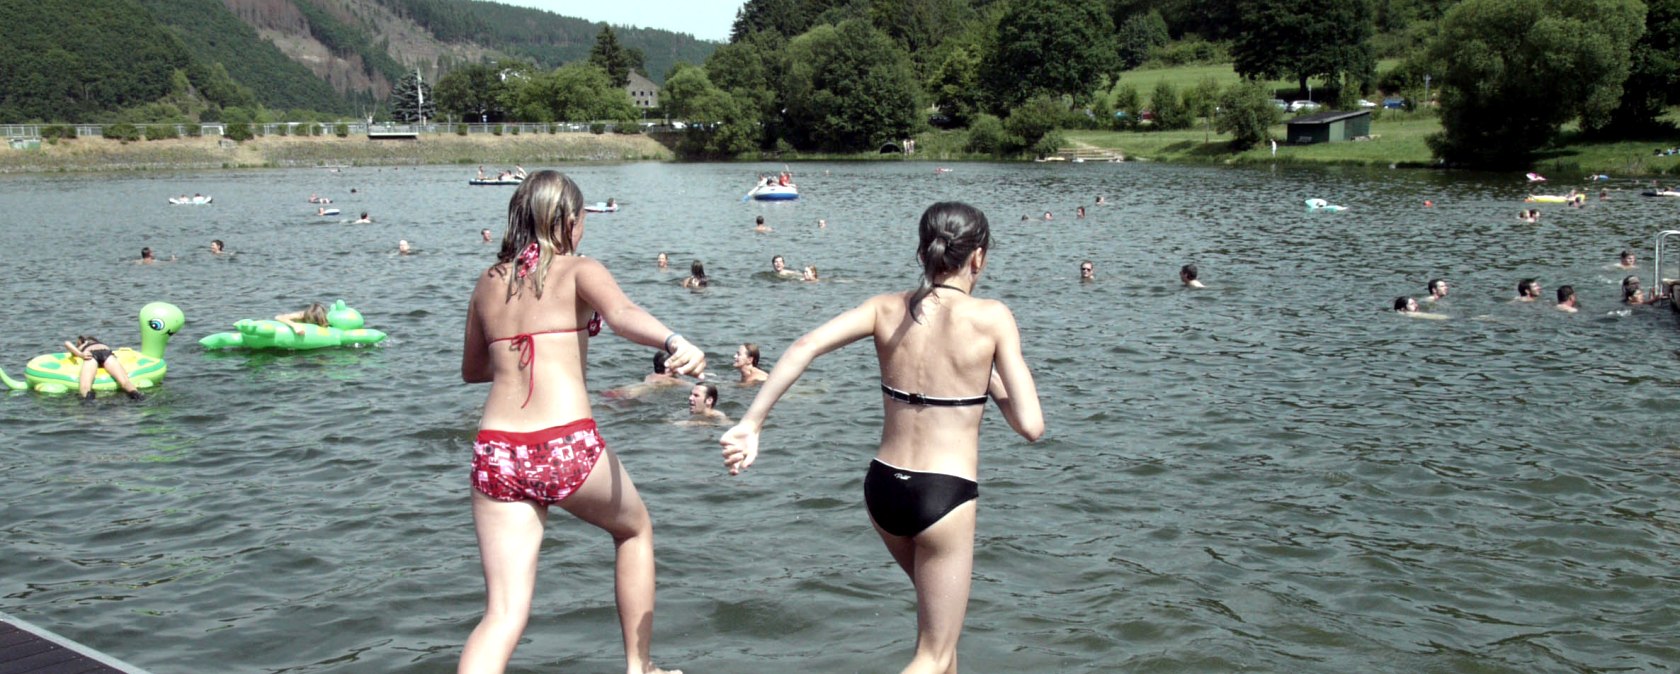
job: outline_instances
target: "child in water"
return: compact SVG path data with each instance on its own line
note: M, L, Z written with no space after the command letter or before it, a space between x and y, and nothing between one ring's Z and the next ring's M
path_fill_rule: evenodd
M612 535L616 550L615 585L627 672L661 672L650 663L655 573L651 519L629 475L597 430L584 380L589 342L604 320L615 332L636 343L665 349L669 369L695 377L705 369L704 353L630 300L599 260L578 255L585 219L582 192L572 180L556 171L539 171L523 181L508 204L508 229L495 263L479 276L468 307L461 370L464 382L491 384L473 447L471 505L486 586L486 613L466 642L458 672L500 672L506 667L529 617L545 523L553 505Z
M98 370L103 368L118 385L123 389L129 398L137 400L143 397L129 378L119 359L114 357L113 351L94 336L81 335L77 337L75 343L64 342L67 352L81 360L81 367L79 375L79 396L90 402L95 397L92 386Z

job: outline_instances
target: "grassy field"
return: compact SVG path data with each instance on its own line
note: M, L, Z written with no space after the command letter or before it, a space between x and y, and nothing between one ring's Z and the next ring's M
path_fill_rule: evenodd
M332 165L515 164L574 161L672 160L674 153L645 135L560 133L496 136L477 134L467 136L429 135L417 141L376 141L354 136L345 138L283 136L263 137L239 143L213 138L187 138L153 141L122 142L100 138L83 138L42 145L40 149L18 150L0 144L0 173L27 172L281 167Z
M1230 64L1198 65L1133 70L1122 73L1119 84L1133 86L1139 93L1146 103L1155 86L1162 81L1170 82L1181 94L1206 79L1212 79L1223 88L1241 80ZM1276 91L1284 100L1296 100L1299 96L1299 82L1292 80L1271 80L1264 83L1269 89ZM1377 70L1379 74L1397 65L1398 60L1380 60ZM1315 99L1322 100L1322 96L1315 95ZM1293 93L1284 94L1285 90Z
M1177 162L1218 162L1223 163L1286 162L1386 166L1392 164L1415 166L1429 165L1433 159L1424 139L1441 128L1434 115L1385 111L1373 118L1371 140L1296 146L1281 143L1275 159L1268 144L1240 153L1228 150L1229 136L1201 129L1170 131L1064 131L1069 143L1121 151L1129 159ZM1271 128L1272 136L1281 139L1285 137L1286 125L1281 124Z

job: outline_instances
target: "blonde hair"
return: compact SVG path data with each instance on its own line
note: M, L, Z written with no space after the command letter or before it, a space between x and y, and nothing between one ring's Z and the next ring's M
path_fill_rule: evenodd
M329 327L326 307L318 302L312 304L301 312L301 317L299 322L314 324L323 327Z
M568 177L556 171L544 169L524 179L510 201L508 211L508 226L498 257L499 263L508 263L508 294L510 298L518 291L523 279L518 272L519 256L533 243L538 244L539 258L529 274L536 296L540 298L549 264L555 256L573 254L574 229L579 221L584 200L580 188Z

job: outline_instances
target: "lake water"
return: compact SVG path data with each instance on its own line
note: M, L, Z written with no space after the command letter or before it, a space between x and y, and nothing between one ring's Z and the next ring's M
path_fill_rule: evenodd
M965 672L1475 671L1666 671L1680 663L1680 409L1676 322L1666 307L1620 310L1615 254L1629 247L1648 265L1653 234L1680 225L1680 200L1641 199L1630 181L1580 210L1545 204L1539 224L1518 223L1522 178L1409 171L1184 167L1142 164L1029 165L850 163L797 165L800 201L759 205L740 200L755 173L778 166L651 164L565 166L591 202L617 197L622 213L589 216L583 251L605 262L633 298L704 348L724 378L737 343L762 343L768 364L802 332L868 296L913 284L916 215L937 199L969 200L991 216L996 246L977 294L1002 299L1016 312L1046 411L1047 439L1025 444L992 411L984 424L973 596L959 655ZM0 279L5 289L0 365L19 378L26 360L81 332L137 347L136 311L149 300L178 304L189 322L168 350L169 376L143 403L15 393L0 399L0 608L156 672L448 672L482 610L483 590L468 504L469 445L486 389L458 379L464 309L473 280L495 255L478 230L502 231L510 188L467 187L470 167L0 177ZM881 407L871 349L862 343L821 358L772 415L758 465L741 478L724 474L713 428L683 426L685 390L594 407L606 438L623 456L655 519L660 580L654 659L693 672L895 672L914 650L914 593L866 522L860 483L879 431ZM544 547L535 611L513 671L622 672L607 536L558 513ZM378 348L289 354L207 353L195 341L234 323L343 297L391 337ZM640 380L651 351L605 335L591 348L592 392ZM1580 314L1509 302L1519 278L1578 289ZM1396 295L1420 295L1432 276L1452 284L1439 322L1384 312ZM820 268L824 283L775 282L763 276L773 254ZM715 284L697 293L675 283L692 259L703 259ZM738 418L752 393L725 385L721 409ZM1180 289L1175 271L1193 260L1209 288ZM166 197L198 191L216 197L210 207L166 206ZM317 218L309 194L331 195L345 216ZM1309 196L1349 206L1342 214L1304 212ZM176 263L133 266L144 245ZM1079 284L1078 261L1094 260L1098 281ZM209 239L224 239L234 256L210 257ZM670 252L672 271L654 269L656 252ZM776 232L751 232L761 213ZM364 209L377 224L348 225Z

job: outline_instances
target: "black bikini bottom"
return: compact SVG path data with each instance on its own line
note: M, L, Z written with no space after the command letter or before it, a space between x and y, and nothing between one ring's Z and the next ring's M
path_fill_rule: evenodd
M942 473L915 471L894 467L877 459L871 462L864 481L865 502L869 514L882 529L895 536L914 536L936 523L952 510L978 497L978 483L972 480Z

